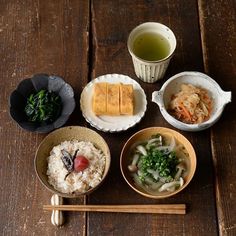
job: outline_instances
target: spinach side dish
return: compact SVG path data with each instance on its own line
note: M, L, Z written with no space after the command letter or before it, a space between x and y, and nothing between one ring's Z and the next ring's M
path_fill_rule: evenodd
M62 107L62 104L60 96L59 96L54 92L43 89L36 93L37 94L32 94L27 98L27 102L25 108L25 113L28 119L28 121L48 124L51 123L56 120L56 118L60 115Z

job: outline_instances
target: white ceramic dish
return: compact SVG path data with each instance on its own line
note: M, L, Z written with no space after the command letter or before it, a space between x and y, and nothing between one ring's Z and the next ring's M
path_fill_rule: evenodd
M155 22L146 22L134 28L131 32L128 38L127 47L128 45L128 50L132 58L136 75L139 78L145 82L149 83L153 83L160 79L162 79L168 67L170 61L174 53L176 46L176 39L174 33L166 26L162 24ZM170 47L169 55L168 55L164 58L160 60L154 61L149 61L142 59L136 55L135 56L134 49L134 43L137 38L141 35L148 33L156 33L160 35L165 39L167 40Z
M99 77L93 80L89 83L87 85L83 90L81 94L80 103L81 110L83 115L87 122L88 122L94 127L99 130L106 132L118 132L126 130L136 124L141 120L144 115L146 111L147 102L145 93L141 87L136 81L125 75L117 74L108 74ZM92 108L92 93L94 84L98 82L121 83L128 84L132 84L134 89L134 97L135 107L133 116L127 116L125 115L121 116L106 116L108 115L101 116L97 116L93 113Z
M167 122L173 126L181 130L188 131L200 131L206 129L210 127L217 122L221 115L224 109L225 105L231 101L231 92L226 92L222 90L215 80L214 80L205 74L198 72L184 72L177 74L172 77L165 82L160 90L153 92L152 97L152 101L158 104L160 109L161 113ZM209 94L213 100L213 110L210 119L202 123L198 124L187 124L180 121L176 119L167 112L167 108L173 94L179 92L181 84L188 83L208 90Z

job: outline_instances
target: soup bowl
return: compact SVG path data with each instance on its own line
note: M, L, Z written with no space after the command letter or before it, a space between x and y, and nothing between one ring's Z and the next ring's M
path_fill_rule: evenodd
M160 127L151 127L139 131L129 138L125 144L122 150L120 157L120 168L123 176L128 185L135 191L140 194L146 197L157 199L165 198L170 197L178 193L187 187L194 175L196 168L197 161L195 152L193 147L189 141L182 135L180 133L168 128ZM176 151L176 157L178 158L179 162L176 168L177 173L180 168L186 169L184 170L181 182L178 187L170 189L163 191L163 184L161 183L160 187L155 187L154 191L152 188L157 182L161 181L161 174L160 170L155 179L150 182L156 182L151 186L152 183L146 181L146 179L139 181L140 175L137 171L142 171L142 162L141 157L143 160L148 157L144 155L140 157L134 170L138 173L135 177L135 173L130 168L133 164L133 152L137 146L145 146L148 140L158 134L165 138L173 140L175 142L174 146L172 145L172 151ZM185 155L183 156L182 152L176 150L180 148L184 150Z

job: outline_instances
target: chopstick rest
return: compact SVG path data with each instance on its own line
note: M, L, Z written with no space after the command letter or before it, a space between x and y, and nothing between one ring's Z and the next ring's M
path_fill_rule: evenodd
M164 214L186 214L186 205L184 204L154 204L152 205L44 205L42 209L47 210L57 211L55 210L64 211L72 211L91 212L110 212L131 213L143 213Z
M62 211L59 209L53 209L52 212L51 218L51 222L53 225L58 227L63 225L65 220L64 221L64 216ZM63 198L56 194L54 194L51 198L51 205L54 206L58 206L63 204Z

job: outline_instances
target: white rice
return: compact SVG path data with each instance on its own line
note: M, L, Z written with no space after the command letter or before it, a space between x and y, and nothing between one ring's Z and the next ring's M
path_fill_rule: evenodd
M99 184L102 178L105 166L105 156L102 151L98 149L90 142L73 140L71 141L65 141L58 145L53 148L48 159L48 170L47 168L48 181L55 189L63 193L75 193L73 192L83 193ZM85 170L77 172L73 171L65 178L68 172L61 159L63 149L70 153L73 156L77 149L78 150L77 155L82 155L86 157L89 161L89 166Z

